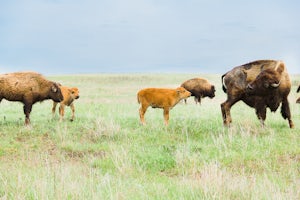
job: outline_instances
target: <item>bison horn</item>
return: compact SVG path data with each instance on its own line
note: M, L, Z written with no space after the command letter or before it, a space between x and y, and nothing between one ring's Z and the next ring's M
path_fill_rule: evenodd
M275 88L279 87L280 83L280 81L278 83L274 83L270 85Z

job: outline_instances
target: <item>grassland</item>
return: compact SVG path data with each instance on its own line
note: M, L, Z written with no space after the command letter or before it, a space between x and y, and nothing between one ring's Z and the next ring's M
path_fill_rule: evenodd
M70 111L67 107L66 120L60 123L58 115L52 120L51 111L52 101L47 101L34 105L31 117L32 128L24 127L24 117L21 104L3 100L0 105L0 199L173 199L300 199L300 105L295 103L297 95L295 91L300 77L292 76L293 86L289 99L294 122L296 126L293 130L288 128L288 122L282 119L279 111L272 113L268 110L265 129L261 127L253 109L240 102L232 108L233 123L231 128L223 128L220 105L226 98L221 88L220 75L186 74L121 74L104 74L100 75L81 75L48 77L68 86L78 86L82 95L76 103L76 120L70 123ZM136 92L145 87L177 87L181 82L197 76L208 78L217 88L215 99L204 99L201 106L195 104L192 98L188 99L188 105L181 103L170 111L170 126L164 127L162 110L149 108L146 114L147 126L140 126L138 112L139 106L136 99Z

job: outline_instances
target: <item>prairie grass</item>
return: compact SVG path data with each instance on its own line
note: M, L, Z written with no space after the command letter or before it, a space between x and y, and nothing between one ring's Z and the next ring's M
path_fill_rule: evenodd
M261 127L253 109L240 102L233 106L232 111L233 125L229 128L223 128L220 105L226 98L221 88L220 75L188 74L101 74L97 75L80 75L49 77L67 86L77 86L80 90L80 98L75 103L76 110L74 122L69 121L71 114L68 107L64 122L59 122L58 113L53 120L51 113L52 101L47 101L34 105L31 117L32 126L28 128L24 126L24 117L21 104L3 100L0 105L0 199L202 199L300 199L300 105L294 104L298 96L295 92L300 76L292 76L293 87L289 97L295 128L289 129L287 121L282 119L279 111L272 113L268 111L265 129ZM191 97L186 105L181 102L170 111L170 123L168 127L164 127L162 110L149 108L145 115L147 126L140 126L138 112L139 106L136 99L136 92L145 87L178 87L183 81L198 76L208 78L217 88L215 99L203 99L201 105L196 105Z

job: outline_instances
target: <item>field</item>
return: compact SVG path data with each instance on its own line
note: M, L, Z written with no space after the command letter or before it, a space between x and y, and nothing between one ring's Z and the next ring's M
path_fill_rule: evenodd
M51 113L52 101L45 101L34 105L31 115L31 127L25 127L22 104L3 100L0 105L0 199L170 199L300 199L300 104L295 103L297 96L296 90L300 80L300 76L292 76L293 86L289 99L295 128L291 130L288 126L288 122L281 117L279 109L276 113L267 112L266 127L262 128L253 109L240 102L233 106L232 111L233 125L229 128L223 128L220 105L226 98L221 88L220 75L193 74L103 74L99 75L68 75L47 77L68 86L77 86L80 91L80 97L75 103L76 110L74 122L68 121L71 115L69 107L66 108L65 121L59 122L58 113L53 120ZM201 105L196 105L192 97L188 99L188 104L180 103L170 111L170 123L168 127L164 127L162 110L149 108L145 116L147 126L139 125L138 106L136 95L137 91L146 87L167 87L174 88L184 81L197 76L208 78L216 87L216 97L212 99L203 99Z

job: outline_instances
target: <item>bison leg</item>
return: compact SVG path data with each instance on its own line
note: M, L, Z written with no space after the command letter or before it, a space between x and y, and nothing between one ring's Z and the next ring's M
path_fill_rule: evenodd
M164 113L163 111L164 118L164 122L166 126L167 126L169 122L168 123L169 119L169 108L164 108Z
M24 104L23 111L24 109L25 119L25 125L29 125L30 123L30 113L32 109L32 104Z
M199 96L195 96L194 98L196 105L198 102L200 106L201 104L201 97Z
M289 104L287 97L285 97L282 102L281 111L281 113L284 119L288 119L289 124L290 128L294 128L294 124L291 118L291 114Z
M231 107L239 100L231 100L227 99L224 103L221 104L221 108L223 120L223 124L226 126L229 126L232 121L230 111Z
M261 123L262 128L263 127L265 126L264 122L266 118L266 106L264 105L260 105L262 106L256 107L256 114Z
M146 111L148 107L149 106L143 106L143 104L139 110L140 120L140 121L142 125L143 125L147 124L145 122L144 116Z
M70 106L72 113L71 121L73 121L75 117L75 107L73 103L70 105Z

